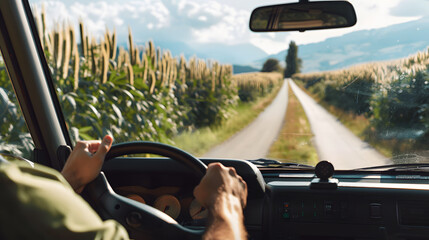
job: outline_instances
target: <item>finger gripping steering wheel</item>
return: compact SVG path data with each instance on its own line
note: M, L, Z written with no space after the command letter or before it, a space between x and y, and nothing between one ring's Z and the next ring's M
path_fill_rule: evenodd
M199 230L187 228L179 224L173 219L166 214L148 205L137 202L116 194L110 186L104 174L102 172L95 180L87 185L84 191L83 195L92 206L103 219L114 219L123 225L128 231L130 238L138 239L142 238L147 239L201 239L203 234L203 230ZM114 144L106 156L106 161L125 155L134 154L154 154L169 158L180 162L192 169L198 178L202 178L206 172L207 166L200 160L188 153L180 149L161 143L141 141Z

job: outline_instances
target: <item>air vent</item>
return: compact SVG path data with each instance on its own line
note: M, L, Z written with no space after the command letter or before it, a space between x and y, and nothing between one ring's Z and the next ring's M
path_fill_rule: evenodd
M427 202L411 201L399 201L398 204L399 224L403 225L418 226L429 226L429 203Z

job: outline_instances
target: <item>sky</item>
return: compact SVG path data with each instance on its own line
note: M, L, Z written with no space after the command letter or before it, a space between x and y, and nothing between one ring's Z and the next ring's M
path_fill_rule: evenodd
M77 26L79 19L83 19L90 33L99 38L103 35L106 28L116 29L119 41L126 42L129 27L131 27L135 41L143 43L149 40L169 42L174 41L184 42L188 44L217 43L232 45L237 44L253 44L269 54L275 54L287 48L289 43L292 39L299 45L323 41L328 38L338 36L358 30L380 28L417 19L429 14L429 0L349 0L355 8L358 20L357 24L351 28L317 31L278 33L254 33L249 30L248 23L252 10L258 6L283 3L292 1L269 0L265 1L249 0L240 1L222 0L215 1L207 0L202 1L192 0L96 0L91 2L87 0L30 0L30 4L40 12L42 2L46 10L49 27L54 27L52 23L68 21Z

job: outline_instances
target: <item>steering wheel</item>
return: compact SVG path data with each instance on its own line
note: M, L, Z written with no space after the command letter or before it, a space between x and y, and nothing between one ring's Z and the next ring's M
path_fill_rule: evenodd
M117 221L126 228L131 238L136 239L201 239L205 229L191 229L183 226L176 222L173 218L153 207L138 202L116 194L110 186L103 172L101 172L97 178L86 186L83 192L84 197L103 219L113 219ZM133 142L121 143L113 145L106 157L104 161L108 161L114 158L130 154L140 154L144 153L160 155L180 162L192 169L198 178L202 178L206 172L207 166L200 160L188 153L182 150L169 145L154 142L139 141Z

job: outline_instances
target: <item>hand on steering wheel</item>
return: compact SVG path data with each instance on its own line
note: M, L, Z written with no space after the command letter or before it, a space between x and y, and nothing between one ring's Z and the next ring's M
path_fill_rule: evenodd
M182 226L169 216L162 212L148 205L142 204L119 195L113 191L103 173L101 173L97 178L86 186L83 195L103 219L114 219L123 225L128 231L131 238L135 238L172 239L201 239L205 231L190 229ZM207 167L203 162L186 152L177 148L162 143L138 141L139 142L130 142L117 144L113 145L109 152L107 153L105 161L125 155L146 153L160 155L180 162L192 169L196 176L201 179L205 174Z
M102 141L80 141L78 142L68 158L61 172L61 173L68 182L77 193L80 193L87 184L95 179L99 175L107 153L110 149L112 145L113 139L110 135L106 135Z

